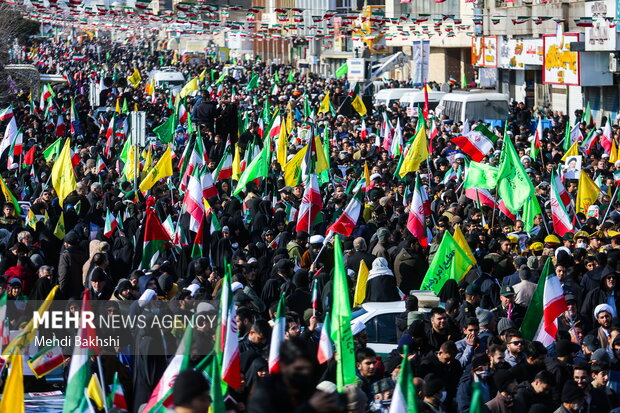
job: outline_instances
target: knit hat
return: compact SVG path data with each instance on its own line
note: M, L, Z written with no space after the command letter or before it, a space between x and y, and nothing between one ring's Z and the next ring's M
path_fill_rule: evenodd
M487 354L478 354L473 357L472 362L472 370L474 370L479 367L480 367L491 364L489 358Z
M505 318L500 318L497 325L498 334L500 335L505 331L512 328L516 328L515 324L511 319Z
M611 361L609 353L604 349L598 349L592 353L590 360L593 362L604 363L605 363L609 364Z
M188 404L195 398L206 392L208 392L210 388L209 383L202 373L192 369L188 369L181 372L176 379L173 386L173 397L175 406L183 406Z
M106 280L106 276L104 270L98 267L97 267L92 270L91 277L90 276L91 281L98 282L104 281Z
M478 320L480 326L487 326L491 324L494 318L494 314L489 310L484 309L480 307L478 307L475 311L476 316Z
M508 387L515 379L509 370L500 370L495 373L493 377L494 383L498 391L507 391Z

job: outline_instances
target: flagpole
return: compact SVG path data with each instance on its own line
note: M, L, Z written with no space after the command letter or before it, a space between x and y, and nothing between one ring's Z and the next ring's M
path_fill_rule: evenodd
M105 412L108 413L108 408L106 400L105 380L104 379L103 370L100 356L96 356L99 373L99 378L101 386L103 399L104 403Z
M600 222L604 222L606 219L613 203L616 198L620 185L616 185L616 186L612 199L610 199L610 201L609 205L608 205L604 216L602 221Z

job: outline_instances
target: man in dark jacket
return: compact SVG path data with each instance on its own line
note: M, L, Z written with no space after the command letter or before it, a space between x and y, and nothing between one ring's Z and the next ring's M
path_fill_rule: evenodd
M407 295L410 291L419 288L428 268L427 261L416 238L412 236L406 242L406 247L401 249L396 256L394 262L394 271L398 287Z
M520 401L522 405L529 409L532 405L537 404L545 405L549 412L553 410L554 405L549 395L551 389L555 384L554 378L549 372L542 370L535 375L533 381L529 382L524 382L519 385L515 399Z
M346 266L351 269L357 274L359 270L359 268L361 261L365 262L367 268L370 269L375 258L375 256L367 252L367 245L365 239L361 237L357 237L353 242L353 248L355 252L349 257L346 258Z
M613 310L614 310L612 316L617 316L617 310L620 309L620 289L617 282L617 277L615 272L611 267L606 267L602 275L599 287L592 290L588 293L583 301L581 309L581 314L587 322L589 320L590 326L596 326L597 324L594 313L594 309L600 304L610 304Z
M207 130L212 132L214 129L214 122L217 115L217 103L210 100L209 95L207 91L202 91L202 97L203 97L202 101L195 106L192 111L191 115L192 119L199 124L206 126Z
M86 255L79 247L79 236L73 231L71 231L65 236L63 249L60 256L58 267L58 277L60 290L66 299L73 298L79 298L84 290L82 276L82 268L87 259Z

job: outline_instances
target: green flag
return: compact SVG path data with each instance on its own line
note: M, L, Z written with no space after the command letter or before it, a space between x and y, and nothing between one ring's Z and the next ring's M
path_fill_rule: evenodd
M251 91L257 88L258 87L258 83L259 77L257 74L253 74L251 78L246 87L246 91Z
M417 408L416 393L413 381L414 378L411 369L411 363L408 359L409 353L408 346L404 345L404 352L401 364L401 369L392 398L392 402L389 411L396 413L417 413Z
M565 129L565 135L563 143L563 148L564 152L568 151L571 145L571 130L570 123L567 119Z
M464 189L473 188L479 188L492 189L496 187L498 168L494 167L490 165L471 161L468 169L464 184Z
M171 115L168 119L158 126L153 128L153 132L157 135L160 141L165 144L172 142L175 133L176 125L176 115Z
M222 389L221 382L222 384L221 375L219 361L219 357L214 357L211 364L210 375L211 380L210 395L212 401L210 411L213 413L225 413L226 411Z
M280 84L280 80L279 75L277 70L274 75L274 81L276 84Z
M268 176L270 168L271 155L269 138L267 136L263 148L258 156L252 160L252 161L241 175L238 183L233 195L237 194L244 190L248 182L258 178L264 178Z
M483 413L487 411L483 398L482 390L480 382L472 381L472 394L470 406L469 411L471 413Z
M423 290L431 290L439 293L445 282L449 279L453 279L458 282L462 279L473 265L472 261L454 239L452 235L447 231L445 231L439 247L434 256L420 288Z
M530 232L534 226L534 220L536 216L542 213L538 200L536 196L531 196L528 201L524 204L523 209L522 217L524 224L524 229L526 232Z
M60 152L62 148L63 142L63 138L59 137L56 141L49 146L43 153L44 159L45 157L46 162L48 162L53 158L51 157L57 156Z
M335 75L337 79L347 75L348 73L348 65L345 61L345 63L339 67L336 71Z
M352 331L351 330L351 310L347 277L344 262L340 236L336 234L334 240L334 269L332 299L331 330L331 340L335 343L337 364L336 369L336 382L338 391L341 392L345 385L356 383L356 376L355 355Z
M295 73L295 71L294 70L290 70L288 74L287 82L290 83L294 83L295 81L295 77L294 79Z
M505 135L503 146L500 158L500 162L497 180L497 193L503 200L507 208L514 213L517 213L534 193L534 187L521 162L510 138Z

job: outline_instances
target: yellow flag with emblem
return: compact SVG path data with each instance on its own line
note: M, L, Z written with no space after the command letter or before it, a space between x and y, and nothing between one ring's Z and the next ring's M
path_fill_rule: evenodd
M610 163L615 164L615 162L619 159L618 146L615 139L612 139L612 144L609 161Z
M321 103L317 112L317 114L325 113L329 112L330 93L327 91L324 97L321 102Z
M285 186L289 186L292 187L297 185L300 173L301 166L308 146L306 145L288 162L284 168L284 174Z
M286 161L288 141L288 133L286 125L285 126L286 122L281 126L277 144L276 157L280 166L284 169L286 165Z
M24 413L25 409L24 394L24 383L22 355L20 353L10 357L11 367L4 387L3 396L0 402L0 413Z
M71 156L70 138L65 141L64 146L57 159L56 159L52 168L51 177L52 185L59 199L60 206L62 207L65 199L76 188L76 184Z
M353 304L353 307L359 306L364 302L366 294L366 288L369 272L364 260L361 260L358 272L355 288Z
M141 82L142 78L139 71L135 68L132 74L132 75L127 78L128 82L135 88L137 88Z
M463 251L471 261L473 263L472 266L476 263L475 257L465 238L459 225L457 225L454 232L453 237L456 243L460 246Z
M103 411L105 406L103 391L101 385L100 381L98 379L96 374L92 374L91 378L87 387L86 396L93 401L94 405L98 411Z
M140 191L145 192L153 187L157 181L172 175L173 171L172 166L171 150L169 146L161 157L158 162L149 172L145 178L141 183L139 187Z
M587 215L587 211L590 205L593 205L597 200L600 193L600 189L592 179L582 170L581 170L579 179L577 196L576 201L576 208L578 213L581 212Z
M64 213L61 213L59 220L58 220L54 230L54 234L58 239L63 240L66 234L65 226L64 221Z
M195 77L193 79L186 84L185 85L182 89L179 94L180 98L182 99L186 97L199 89L198 79L199 78Z
M426 160L429 156L427 139L425 126L423 125L419 129L411 146L409 147L399 171L399 175L402 179L408 172L415 172L420 168L420 164Z
M565 162L568 157L574 156L578 156L579 154L578 147L579 149L579 142L575 141L561 159L561 160ZM612 153L613 155L613 150Z
M241 154L242 150L241 147L237 144L235 144L235 150L233 159L232 170L232 179L238 181L241 175Z

